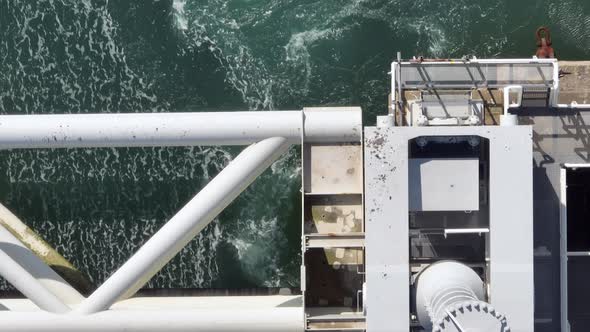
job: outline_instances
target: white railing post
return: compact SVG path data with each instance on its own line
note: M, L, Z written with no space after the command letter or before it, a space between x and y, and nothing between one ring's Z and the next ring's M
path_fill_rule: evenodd
M290 141L282 137L273 137L252 145L244 150L155 234L125 263L110 277L89 297L85 300L72 312L84 314L95 313L107 309L119 299L133 295L137 291L206 226L268 167L290 147Z
M518 85L511 85L503 88L503 113L500 117L500 126L511 126L518 125L518 116L515 114L511 114L507 111L511 108L517 108L521 106L522 102L523 91L523 87ZM515 104L510 102L510 93L515 91L517 95Z

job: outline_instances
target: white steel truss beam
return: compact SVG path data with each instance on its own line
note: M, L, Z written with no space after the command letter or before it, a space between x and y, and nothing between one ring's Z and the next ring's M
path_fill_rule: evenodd
M188 309L162 310L111 310L89 315L60 315L43 312L0 312L0 320L3 330L14 332L28 332L32 331L43 332L100 332L104 331L115 332L178 332L182 331L221 332L304 332L303 309L298 307L252 308L206 309L186 310Z
M302 138L309 142L340 142L359 141L361 136L362 122L360 109L353 110L339 108L327 109L320 112L288 111L232 112L154 113L62 114L8 115L0 115L0 149L31 148L71 148L116 147L178 146L213 145L248 145L270 137L283 137L293 144L300 144Z
M0 224L0 250L9 256L15 261L49 291L55 295L59 300L66 304L73 304L80 303L84 298L80 293L43 261L21 241L17 238L4 226ZM4 218L17 218L10 211L0 204L0 215Z
M246 148L152 237L125 263L89 297L85 300L72 312L86 314L95 313L107 309L119 299L133 295L137 291L171 259L245 189L269 166L288 149L291 141L282 137L273 137L252 145Z
M2 226L0 226L0 275L8 282L33 302L41 309L55 313L63 313L67 312L71 309L53 293L44 286L39 279L42 273L47 273L46 277L60 279L66 284L59 276L43 263L35 261L30 255L37 257L28 251L26 247L18 245L18 240ZM35 273L35 276L30 273ZM47 269L51 270L50 273Z

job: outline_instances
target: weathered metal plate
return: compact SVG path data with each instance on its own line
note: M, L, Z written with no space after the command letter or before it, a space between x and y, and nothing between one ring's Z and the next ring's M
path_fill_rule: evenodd
M306 234L332 234L356 232L363 232L363 217L362 198L359 193L358 195L341 195L319 196L306 196L306 203L307 209L305 215L305 223L304 228Z
M304 179L304 189L306 193L313 193L318 194L323 193L327 194L358 193L362 193L362 152L359 145L307 145L304 152L306 156L304 163L306 177Z
M412 158L409 162L409 205L410 211L472 211L479 210L479 160L470 158L434 159Z

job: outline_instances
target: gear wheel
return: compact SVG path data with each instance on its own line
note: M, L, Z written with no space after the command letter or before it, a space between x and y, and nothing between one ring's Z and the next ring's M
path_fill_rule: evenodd
M499 313L488 303L481 301L465 301L456 304L446 309L446 314L440 319L433 323L432 332L459 332L468 331L477 326L478 331L495 332L509 332L510 330L505 316Z

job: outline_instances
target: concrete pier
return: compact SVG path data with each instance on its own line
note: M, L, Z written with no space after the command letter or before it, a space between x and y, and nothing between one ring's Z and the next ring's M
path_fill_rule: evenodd
M579 104L586 104L590 103L590 61L560 61L559 66L563 74L562 74L560 78L559 103L569 104L576 101Z

